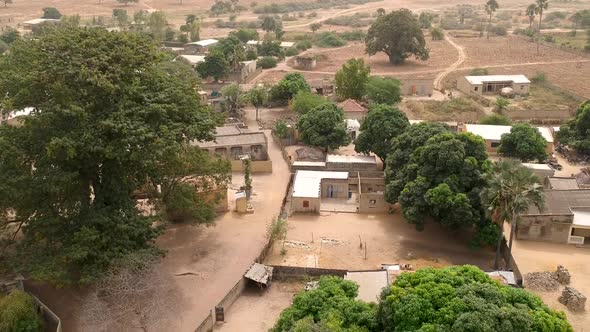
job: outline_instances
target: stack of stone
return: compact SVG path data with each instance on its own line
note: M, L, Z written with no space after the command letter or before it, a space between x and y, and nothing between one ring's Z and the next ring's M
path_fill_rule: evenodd
M566 286L563 291L561 296L558 298L559 302L565 305L570 310L576 312L582 311L585 309L586 297L578 291L572 287Z

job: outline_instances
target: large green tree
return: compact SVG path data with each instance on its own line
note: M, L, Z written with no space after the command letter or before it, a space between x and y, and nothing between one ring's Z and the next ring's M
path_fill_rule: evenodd
M224 53L219 49L213 48L205 58L204 62L198 64L196 69L200 76L204 78L212 77L216 81L227 76L230 70L230 64L227 59Z
M291 110L301 115L305 114L312 109L323 104L329 103L328 99L320 95L309 92L311 91L301 90L295 95L291 101L290 106Z
M518 158L524 162L535 160L542 162L546 159L546 150L547 143L537 128L525 123L520 123L512 126L510 133L502 135L498 149L498 153L508 157Z
M335 79L336 92L339 97L343 99L347 99L350 98L358 100L362 99L365 96L366 86L369 80L370 71L370 67L366 64L362 58L353 58L348 60L336 74Z
M497 225L499 225L500 233L496 250L495 267L497 270L499 263L500 252L504 222L509 221L511 225L511 230L509 244L509 252L511 252L513 239L515 235L519 215L528 211L530 206L535 206L541 211L544 204L544 193L539 178L535 175L531 169L523 166L519 162L511 160L502 160L494 164L492 170L487 177L487 185L484 189L481 194L484 205L487 206L488 213ZM506 262L508 268L511 262Z
M355 151L361 153L369 154L370 152L375 153L384 163L388 153L392 150L392 139L403 133L410 124L405 114L395 107L388 105L377 104L371 107L367 116L363 121L360 128L361 133L355 141Z
M49 29L36 38L14 42L10 54L0 58L0 96L4 111L33 107L33 111L19 127L0 126L0 223L12 222L22 229L22 237L16 244L16 251L2 250L2 254L14 253L14 267L34 278L62 283L73 282L87 283L97 279L113 260L137 251L154 249L153 241L160 231L152 225L152 220L139 212L131 195L166 173L166 157L182 153L182 148L191 140L213 140L214 120L209 110L200 107L199 98L191 84L171 75L160 64L165 59L148 36L132 33L110 33L103 29ZM6 212L14 211L15 219L8 219Z
M561 127L559 132L556 134L561 144L573 147L579 153L586 154L590 154L590 101L586 101L580 105L576 113L576 116Z
M391 152L387 160L386 179L386 199L391 202L399 202L403 213L409 223L415 224L418 230L423 229L425 217L433 217L443 225L451 229L485 226L479 194L485 184L484 175L490 167L483 139L468 133L453 133L441 125L425 123L411 126L401 135L394 138Z
M401 83L398 79L391 77L370 77L367 83L366 88L366 94L369 100L374 103L379 104L393 104L401 102L402 98L401 95Z
M369 29L365 42L366 44L366 50L369 55L373 55L379 52L384 52L388 55L390 63L396 65L402 64L407 58L413 55L418 59L425 60L429 59L429 51L426 47L425 39L418 20L409 9L401 9L382 16L379 16Z
M290 100L300 91L310 91L310 86L306 81L303 75L299 73L289 73L282 78L277 84L272 87L269 92L271 100L280 103L285 103Z
M350 143L350 137L347 132L346 124L344 120L344 113L342 109L333 104L323 104L311 110L301 116L297 125L301 140L308 145L322 148L326 151L339 148Z
M488 276L477 267L465 265L439 269L427 268L418 270L414 273L402 273L381 295L377 312L377 318L380 325L380 331L417 331L424 332L447 331L495 331L526 332L541 331L564 332L574 332L567 321L564 313L552 310L537 296L523 289L502 285Z
M256 120L259 120L259 108L264 105L268 99L268 91L266 87L261 85L257 85L249 90L245 98L255 107L256 111Z
M277 332L300 331L346 331L350 332L359 331L377 331L378 327L375 314L375 305L362 302L356 299L358 292L358 287L356 283L332 276L325 276L320 278L317 288L309 291L303 291L296 295L291 306L282 312L272 331Z

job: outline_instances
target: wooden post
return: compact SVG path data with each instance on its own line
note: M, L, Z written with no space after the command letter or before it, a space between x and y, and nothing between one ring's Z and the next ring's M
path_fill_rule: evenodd
M365 257L364 257L366 261L367 257L367 245L365 240L365 246L364 247L365 253Z

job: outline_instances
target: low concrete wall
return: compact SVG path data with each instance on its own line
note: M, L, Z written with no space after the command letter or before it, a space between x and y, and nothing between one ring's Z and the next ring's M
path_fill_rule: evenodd
M523 278L522 274L519 269L517 263L514 258L508 251L508 247L507 243L506 238L504 238L501 245L501 251L502 257L506 263L510 257L510 265L509 269L514 273L515 278L518 285L522 286L523 282Z
M213 330L213 327L215 323L214 315L212 311L211 310L209 314L205 319L195 330L195 332L209 332Z
M29 293L34 299L36 301L40 308L41 315L44 320L46 324L45 329L47 331L51 331L62 332L62 326L60 318L35 296Z
M569 239L572 223L572 216L564 215L541 215L537 216L522 216L516 231L516 238L520 240L532 240L556 243L567 244Z
M272 161L270 160L261 161L255 160L257 161L251 161L251 167L252 173L272 173ZM231 162L232 168L232 172L244 172L243 162L239 160L232 160Z
M310 276L319 276L330 275L342 277L348 272L347 270L337 269L313 268L305 267L287 266L273 265L273 280L279 280L291 278L302 278Z

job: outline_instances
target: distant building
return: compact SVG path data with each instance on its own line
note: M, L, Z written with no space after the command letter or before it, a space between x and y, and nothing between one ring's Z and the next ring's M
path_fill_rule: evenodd
M326 170L333 171L361 171L359 172L368 171L377 171L377 162L375 156L355 155L336 155L330 154L326 156Z
M553 168L546 164L524 163L522 163L522 165L532 170L534 174L538 176L541 180L543 180L548 177L552 177L555 173L555 171Z
M201 55L180 55L180 57L189 62L190 65L195 68L199 63L205 62L205 56Z
M322 211L359 213L385 213L389 211L390 205L385 201L384 194L385 188L383 172L346 172L298 170L295 174L291 196L291 213L318 213Z
M557 243L582 245L580 244L590 243L590 190L575 189L573 190L545 190L545 204L544 209L540 211L535 207L531 207L528 212L520 216L520 220L517 224L517 239L543 241Z
M240 62L240 71L232 70L229 79L233 81L238 81L238 79L241 84L247 82L257 75L261 71L257 67L257 60L251 60L247 61Z
M490 125L470 124L464 124L464 131L481 136L485 140L486 146L486 151L490 154L496 154L499 146L502 135L510 133L511 126ZM538 131L547 142L546 153L551 154L554 150L554 138L549 128L541 127L537 127Z
M44 23L57 23L61 21L58 19L51 19L37 18L39 19L34 19L26 21L22 23L23 29L23 30L27 31L31 31L36 27Z
M458 79L457 88L464 93L472 93L480 95L485 94L499 94L502 89L508 87L513 89L514 94L519 95L528 95L531 81L526 76L522 75L487 75L483 76L465 76Z
M241 128L236 125L227 125L229 126L216 127L215 141L199 142L195 141L191 144L198 146L213 155L228 159L232 162L232 171L241 171L243 168L242 158L247 155L252 161L252 172L272 172L272 165L268 153L268 148L267 139L264 133L259 131L251 131Z
M365 118L368 113L368 109L361 105L356 101L352 99L348 99L338 104L339 107L343 109L344 113L344 119L352 119L361 120Z
M554 190L573 190L580 189L577 179L574 177L557 177L551 176L546 178L544 182L546 188Z
M409 77L407 78L401 78L400 80L402 84L400 88L402 96L415 96L428 97L432 96L434 86L433 83L433 78L423 78L417 77L413 78Z
M280 43L280 47L286 49L292 48L295 44L295 42L288 42L284 41Z
M194 42L191 42L184 45L184 49L185 53L190 54L206 54L210 52L211 47L218 43L218 40L214 39L207 39L198 41Z

